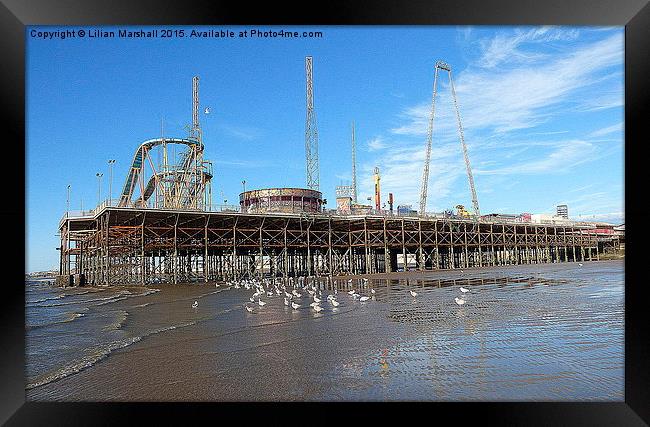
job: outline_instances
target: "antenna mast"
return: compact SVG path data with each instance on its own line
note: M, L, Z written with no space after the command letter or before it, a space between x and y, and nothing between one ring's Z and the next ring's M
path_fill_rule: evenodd
M318 146L318 135L316 123L316 114L314 110L313 99L312 72L312 56L307 56L305 61L306 79L306 98L307 106L305 137L306 163L306 175L307 187L314 190L319 190L319 169Z

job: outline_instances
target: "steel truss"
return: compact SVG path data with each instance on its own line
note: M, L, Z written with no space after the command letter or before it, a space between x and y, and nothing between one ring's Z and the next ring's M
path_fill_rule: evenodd
M339 275L384 273L403 269L428 270L523 264L570 262L599 259L599 239L580 227L550 225L476 222L456 219L429 219L413 217L362 217L311 215L250 214L218 212L174 211L147 209L105 207L93 218L69 218L61 222L61 255L60 272L63 278L75 274L86 283L97 285L212 282L243 278L268 277L286 278L304 276L330 277Z

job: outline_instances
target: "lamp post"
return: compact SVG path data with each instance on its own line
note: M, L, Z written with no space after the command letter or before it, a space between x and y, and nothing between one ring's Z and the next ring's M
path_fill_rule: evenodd
M112 191L113 167L114 162L115 164L115 159L110 159L109 161L108 159L109 169L109 206L112 199Z
M66 216L68 216L69 212L70 197L70 193L71 185L67 185L67 192L66 209Z
M101 180L103 176L103 173L96 173L96 177L98 178L98 206L100 205L101 199Z
M242 182L243 190L244 194L246 191L246 186L245 188L246 182L244 179Z

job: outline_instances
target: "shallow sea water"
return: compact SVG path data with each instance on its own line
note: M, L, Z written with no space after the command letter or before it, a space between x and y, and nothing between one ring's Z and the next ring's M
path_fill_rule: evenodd
M243 306L254 291L203 285L60 289L36 282L26 283L26 391L28 400L106 401L321 400L543 401L624 401L624 269L621 260L573 264L550 264L372 276L366 285L359 278L337 280L339 308L335 308L324 300L333 290L322 287L323 312L317 313L309 307L310 297L303 290L298 311L284 305L282 296L262 297L267 304L248 313ZM345 292L353 288L372 299L360 303ZM460 286L470 289L461 307L453 299L461 296Z

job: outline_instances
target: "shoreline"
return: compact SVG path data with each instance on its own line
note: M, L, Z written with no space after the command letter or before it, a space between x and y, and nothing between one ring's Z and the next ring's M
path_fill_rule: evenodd
M392 280L428 278L439 275L443 276L456 274L460 275L467 276L467 273L476 272L484 273L494 271L532 268L542 266L547 266L584 265L616 261L624 261L626 257L617 255L604 259L579 262L542 263L538 264L519 264L448 269L426 270L413 270L385 273L356 274L332 276L330 280L337 281L342 280L357 279ZM225 286L229 281L197 281L193 282L165 283L125 284L70 286L55 286L55 287L68 289L75 288L82 288L103 289L119 287L131 287L135 288L144 287L152 287L159 286L163 287L186 286L213 286L218 283L220 286ZM329 276L310 276L310 279L318 279L323 283L327 283ZM272 282L282 283L283 277L269 277L268 280ZM258 280L258 277L253 278Z

